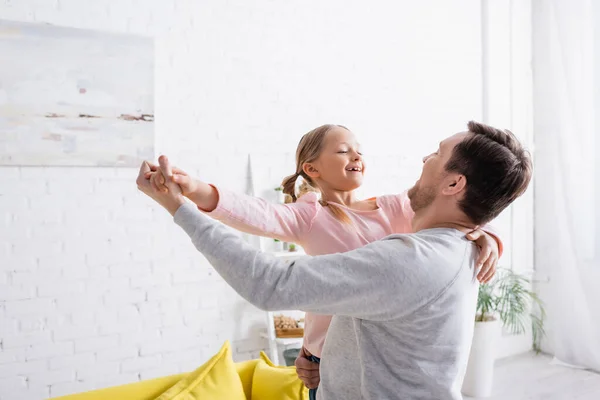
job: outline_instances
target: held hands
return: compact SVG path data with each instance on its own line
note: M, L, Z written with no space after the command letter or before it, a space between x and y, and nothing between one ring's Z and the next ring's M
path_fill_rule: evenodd
M159 159L159 164L162 159L163 164L159 166L151 164L149 164L150 170L145 173L145 178L150 180L150 183L155 190L164 192L168 191L167 182L162 165L166 168L169 168L172 174L171 177L173 182L179 185L184 196L188 197L197 191L200 182L192 178L184 171L176 167L170 165L170 162L167 157L163 155Z
M481 229L477 229L467 235L467 239L475 242L480 249L480 254L476 264L478 271L477 279L482 283L488 283L494 276L497 268L497 264L499 257L499 248L497 240L492 236L486 232L482 231Z
M159 166L149 164L149 169L144 172L144 178L148 180L152 188L157 192L165 192L169 191L169 187L168 182L176 184L180 187L182 195L188 198L193 202L201 209L208 212L212 211L217 207L219 199L218 191L212 186L190 176L185 171L171 165L167 157L163 155L159 159Z
M165 176L164 185L164 190L152 184L150 178L147 178L148 174L152 172L152 167L148 162L144 161L141 166L136 182L138 189L150 197L174 215L177 210L185 201L181 187L172 180L173 173L167 158L162 155L159 159L160 169Z

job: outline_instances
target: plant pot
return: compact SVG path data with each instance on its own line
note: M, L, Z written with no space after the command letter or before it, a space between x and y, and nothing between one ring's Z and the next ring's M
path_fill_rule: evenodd
M278 240L274 240L273 249L276 252L283 252L284 246L283 242L282 242Z
M476 322L468 364L462 388L462 393L467 396L481 398L490 396L492 392L493 382L494 364L496 356L496 349L501 329L500 321L494 320L495 321Z

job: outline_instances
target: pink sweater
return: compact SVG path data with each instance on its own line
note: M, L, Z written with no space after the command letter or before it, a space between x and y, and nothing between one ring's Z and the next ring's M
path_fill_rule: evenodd
M285 205L272 203L262 199L232 192L217 188L219 195L219 202L215 210L206 214L236 229L251 234L269 237L301 245L307 254L315 256L350 251L395 233L408 233L412 231L411 223L414 215L406 192L399 195L384 195L376 198L377 209L370 211L360 211L335 203L344 210L354 224L352 225L337 220L332 214L329 208L321 206L315 193L306 193L295 203ZM307 312L305 318L304 347L316 356L320 358L331 316L314 314Z

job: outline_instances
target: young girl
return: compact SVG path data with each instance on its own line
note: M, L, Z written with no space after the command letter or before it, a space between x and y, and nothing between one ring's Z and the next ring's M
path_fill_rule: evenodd
M394 233L410 233L413 213L406 193L382 196L365 200L357 200L354 191L362 185L366 165L355 137L347 128L337 125L323 125L307 133L301 138L296 153L296 172L282 181L283 192L292 197L293 203L284 205L271 203L262 199L228 191L192 178L180 169L173 168L173 180L181 186L184 195L194 202L203 212L224 223L243 232L300 244L309 255L320 255L350 251ZM306 313L303 349L297 363L299 376L311 390L310 399L315 398L318 375L309 371L318 367L301 367L299 362L302 357L318 363L332 316ZM478 280L486 282L494 275L496 262L502 247L500 240L481 231L475 231L470 236L482 249L478 262ZM153 171L146 176L156 189L165 191L164 177L158 167L152 166ZM302 194L295 191L296 181L300 177L304 179ZM169 163L164 157L162 163Z

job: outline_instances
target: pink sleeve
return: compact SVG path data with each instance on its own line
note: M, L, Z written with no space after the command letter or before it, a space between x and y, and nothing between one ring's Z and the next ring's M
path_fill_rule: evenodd
M397 195L390 195L382 196L383 201L387 204L391 211L392 215L391 219L393 228L396 233L407 233L412 232L412 220L414 217L414 212L411 207L407 192L407 191ZM499 257L502 256L504 246L499 234L499 231L491 225L488 224L480 228L493 237L496 241L498 245Z
M308 193L302 196L296 203L286 204L275 204L260 198L224 190L214 186L219 194L219 201L217 207L211 212L201 211L215 219L231 227L246 233L273 238L283 241L300 243L303 235L310 231L311 226L320 206L315 193Z

